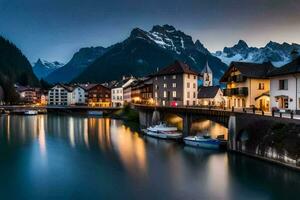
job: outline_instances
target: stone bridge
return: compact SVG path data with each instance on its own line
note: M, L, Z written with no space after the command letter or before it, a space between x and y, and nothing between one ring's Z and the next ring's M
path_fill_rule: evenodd
M300 124L300 120L294 119L282 118L263 115L254 114L252 113L234 112L226 110L216 109L211 109L192 107L159 107L139 105L134 105L134 108L139 111L140 126L145 127L152 125L152 119L154 110L155 111L159 112L162 117L167 114L174 114L182 118L183 122L183 135L187 137L190 133L191 126L194 121L200 118L205 118L214 121L223 125L228 128L228 142L230 150L236 150L237 140L237 136L248 126L255 123L263 121L271 121L281 123L293 123Z

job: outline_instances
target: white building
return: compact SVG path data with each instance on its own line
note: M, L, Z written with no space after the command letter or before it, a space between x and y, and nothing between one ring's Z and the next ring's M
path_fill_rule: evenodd
M71 103L72 105L81 104L85 104L86 102L86 98L85 89L83 87L79 86L74 86L72 89L72 98Z
M65 85L59 84L57 84L48 91L48 105L59 105L66 106L71 104L72 102L72 88Z
M115 107L119 107L124 105L124 88L125 88L131 84L132 82L136 80L134 77L123 77L122 80L117 83L112 87L111 92L112 106Z
M270 73L270 94L271 108L274 110L280 109L281 110L286 110L299 112L300 108L300 57L298 57L291 62L281 67L276 69Z
M65 106L70 105L85 104L86 102L85 92L84 88L78 85L73 86L69 86L61 84L58 84L56 85L48 91L48 105L60 105Z

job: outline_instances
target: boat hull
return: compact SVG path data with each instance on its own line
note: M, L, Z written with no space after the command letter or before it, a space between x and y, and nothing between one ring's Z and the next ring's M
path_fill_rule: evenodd
M185 146L186 145L194 147L202 148L213 149L217 150L220 149L220 142L216 140L196 140L184 139Z
M164 133L154 132L146 130L143 132L148 136L149 136L162 139L167 139L174 140L181 139L182 137L182 133L176 132L178 133L170 133L172 134Z

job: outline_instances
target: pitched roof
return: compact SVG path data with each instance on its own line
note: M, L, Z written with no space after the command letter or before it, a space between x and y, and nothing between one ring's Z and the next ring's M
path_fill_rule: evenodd
M218 90L219 92L220 87L218 86L210 86L206 87L200 87L198 93L198 98L214 98L217 94Z
M276 68L270 63L272 62L257 63L239 62L232 62L229 67L228 69L221 78L220 81L221 82L227 82L226 77L228 77L229 76L232 69L236 69L244 76L248 78L267 78L269 73Z
M186 64L179 61L175 61L174 63L160 70L156 73L151 76L155 76L169 75L178 74L184 74L182 73L198 75L199 73L193 70Z
M275 76L285 75L289 74L300 73L300 56L296 58L296 59L289 63L279 68L276 68L269 73L269 75L270 77Z
M83 88L85 90L89 90L94 87L98 85L99 84L91 84L87 83L89 84L79 84L79 86Z
M127 83L129 80L133 78L134 77L126 77L124 78L112 86L112 88L118 88L123 87L123 85Z
M207 60L206 64L201 72L202 76L204 73L212 73L212 71L208 64L208 62Z
M58 84L54 86L60 86L67 90L67 91L72 92L73 91L73 87L62 84Z

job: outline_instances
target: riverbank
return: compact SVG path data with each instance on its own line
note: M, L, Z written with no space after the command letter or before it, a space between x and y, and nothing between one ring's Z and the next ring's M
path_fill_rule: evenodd
M137 111L133 109L128 105L126 106L125 106L121 109L116 111L109 115L111 117L115 119L120 119L125 121L136 122L134 123L139 123L139 115L138 111Z
M237 151L229 150L228 152L234 153L249 157L256 159L273 164L286 168L294 170L298 172L300 172L300 166L296 166L292 164L287 163L279 161L280 160L277 160L265 157L254 154L241 151Z

